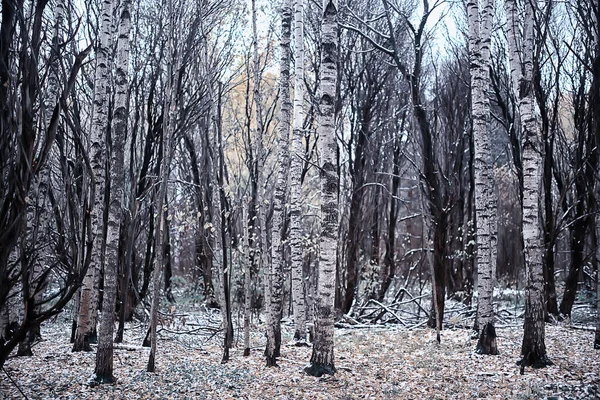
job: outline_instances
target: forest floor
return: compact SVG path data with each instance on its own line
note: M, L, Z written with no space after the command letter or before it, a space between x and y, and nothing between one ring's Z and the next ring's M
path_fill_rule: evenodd
M482 356L474 353L476 341L470 329L443 329L439 345L435 339L435 332L426 328L407 329L397 325L375 326L371 328L335 329L335 349L336 375L317 378L308 375L302 371L310 359L311 348L290 346L291 325L284 323L282 357L277 368L266 368L263 355L263 330L257 328L252 336L253 351L250 357L244 357L241 341L231 352L231 360L226 364L221 364L222 351L220 333L200 327L191 315L177 317L174 312L168 326L160 332L157 353L157 372L145 373L149 350L140 346L145 333L145 324L127 324L124 343L117 345L114 362L116 384L91 387L88 383L95 365L95 353L72 353L69 341L70 325L64 320L46 324L42 327L43 339L33 347L34 356L29 358L10 358L0 373L0 398L59 399L236 399L472 399L596 399L600 398L600 351L592 349L594 332L561 325L547 324L546 343L548 354L554 365L538 370L526 368L523 376L515 362L519 359L522 330L519 324L497 328L500 356ZM219 313L203 316L208 325L218 326Z

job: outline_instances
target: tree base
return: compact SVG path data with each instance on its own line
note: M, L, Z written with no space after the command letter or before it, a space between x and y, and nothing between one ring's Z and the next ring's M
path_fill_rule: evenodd
M149 327L146 335L143 341L142 346L143 347L151 347L151 343L150 336L151 331Z
M265 355L266 357L266 366L269 367L278 367L276 358L273 354L273 356Z
M148 362L146 371L151 373L155 372L155 359L154 355L151 350L151 352Z
M112 384L116 383L117 380L112 375L108 376L97 375L95 374L88 382L89 386L94 387L103 384Z
M530 353L527 357L523 357L521 360L517 361L517 365L521 366L520 370L520 374L523 375L525 367L529 367L530 366L535 369L546 368L544 367L553 365L553 362L545 356L541 357L534 355Z
M311 365L307 367L304 368L304 371L309 375L316 377L320 377L325 374L332 375L332 376L335 374L336 370L334 366L332 365L317 363L311 363Z
M306 341L302 340L296 340L293 344L293 346L298 347L310 347L310 346Z
M221 364L226 364L229 360L229 348L227 347L224 348L223 356L221 362Z
M86 339L79 341L76 339L73 346L72 351L73 352L79 352L83 351L86 352L90 352L93 350L92 349L88 340Z
M88 336L88 340L90 344L96 344L98 343L98 339L97 332L94 328L94 331Z
M23 346L19 346L16 356L21 357L32 357L33 355L31 348L29 345L25 345Z
M476 354L491 355L498 355L497 343L496 339L497 337L496 333L495 328L492 322L488 322L483 328L479 337L476 349Z
M245 348L244 351L243 356L245 357L250 356L251 350L250 352L250 348Z
M208 298L205 302L205 306L210 309L213 309L220 310L220 305L216 299L217 298L212 297L210 298Z

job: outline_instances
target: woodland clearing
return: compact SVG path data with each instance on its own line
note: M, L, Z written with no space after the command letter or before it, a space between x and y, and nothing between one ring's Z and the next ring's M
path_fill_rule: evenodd
M494 399L600 399L600 351L592 349L594 332L561 324L547 324L546 347L554 365L538 370L526 368L522 376L516 362L519 358L523 330L518 323L497 327L499 356L483 356L474 353L476 338L470 329L444 329L441 333L441 345L435 341L435 331L422 327L411 329L391 324L335 329L336 375L317 378L308 375L303 371L310 358L311 348L284 345L278 368L265 368L263 325L254 326L252 337L253 350L250 357L243 357L242 343L231 350L231 361L221 365L222 339L218 328L219 312L197 316L175 316L159 332L157 372L145 373L149 350L140 346L145 334L145 324L133 323L127 325L124 342L115 346L115 370L116 384L91 387L88 383L94 368L95 352L71 353L68 322L62 319L46 323L42 328L44 339L33 347L34 357L9 359L0 378L0 397L8 399L26 398L33 399L236 399L469 399L473 398ZM291 343L292 325L283 320L283 343Z

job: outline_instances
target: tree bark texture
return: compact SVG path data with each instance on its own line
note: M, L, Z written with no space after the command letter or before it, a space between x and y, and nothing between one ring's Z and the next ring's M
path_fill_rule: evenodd
M305 369L310 375L317 376L335 373L334 356L334 309L337 237L339 213L337 199L339 184L336 174L336 158L337 150L335 130L336 126L335 106L337 77L338 35L337 17L338 9L336 0L324 0L321 30L321 62L320 79L321 85L319 99L320 111L317 131L320 142L319 146L321 161L320 179L321 185L321 235L320 242L318 288L316 303L315 337L311 359L311 365Z
M106 258L104 273L104 292L98 339L98 347L96 355L95 380L101 383L111 383L115 381L113 374L113 339L117 282L117 275L119 256L119 235L123 211L124 175L124 151L128 120L128 73L130 46L131 16L130 12L131 0L124 0L121 4L116 54L116 86L114 120L112 135L110 166L110 199L107 231Z
M530 3L526 2L523 18L522 41L522 48L519 48L517 17L517 9L515 0L506 0L507 30L512 77L517 79L515 85L523 139L522 148L523 172L523 236L526 270L526 283L524 332L521 353L522 357L521 364L522 368L527 366L544 367L550 362L547 358L545 344L545 318L543 284L542 240L539 216L540 210L539 195L541 188L541 164L542 144L540 138L541 134L536 117L536 107L533 83L534 27L534 11Z
M291 117L290 82L291 51L290 47L291 37L291 24L293 16L291 0L283 0L281 7L281 33L280 46L281 50L280 69L280 90L279 143L277 169L277 175L274 198L274 205L271 241L271 263L269 277L270 290L269 305L270 311L269 315L270 319L267 325L267 344L265 352L267 366L276 366L276 347L280 347L281 339L281 331L283 275L284 265L284 245L282 238L285 233L285 227L286 211L285 207L289 168L289 140Z
M291 252L292 284L292 295L294 318L294 339L301 343L306 341L306 315L303 267L302 220L302 189L301 176L302 168L304 107L303 109L304 90L304 0L296 0L294 12L295 19L294 36L295 50L293 116L293 128L291 144L291 153L289 181L290 189L290 227L289 240Z
M90 159L95 180L95 191L94 206L92 210L93 247L92 260L84 278L81 291L78 322L73 351L91 350L89 344L90 336L95 330L96 298L94 292L97 288L96 283L99 278L103 257L101 253L103 248L102 244L103 238L103 204L105 180L105 137L108 125L108 115L109 97L108 93L109 75L108 65L111 40L111 25L113 5L112 0L103 0L102 2L100 30L96 50L96 65L94 83L93 112L92 122Z
M496 214L492 208L496 205L495 197L493 157L491 147L491 132L488 124L490 112L488 95L489 79L489 67L491 36L491 26L493 14L493 0L483 0L481 13L479 7L479 0L470 0L467 4L469 28L469 39L473 130L475 157L474 161L475 191L476 233L477 250L476 257L478 277L478 290L479 294L477 322L480 329L480 337L477 347L478 353L498 355L495 339L491 342L489 333L494 325L493 294L494 281L493 248L493 242L492 238L496 224L493 220Z

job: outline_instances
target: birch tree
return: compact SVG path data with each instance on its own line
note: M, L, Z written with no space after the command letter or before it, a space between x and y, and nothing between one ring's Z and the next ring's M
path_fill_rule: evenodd
M103 205L105 178L105 136L108 125L108 114L109 100L108 96L109 74L108 66L111 37L111 26L113 6L112 0L102 0L101 19L98 41L96 49L96 63L94 83L93 112L91 134L91 146L90 157L92 165L92 169L95 179L95 191L94 206L92 212L93 245L92 262L85 275L80 295L79 313L73 351L91 351L89 344L90 336L95 329L95 320L94 316L96 308L94 300L94 293L96 282L99 278L102 259Z
M283 255L284 245L282 239L285 233L286 212L285 207L287 186L289 170L289 138L291 117L290 83L291 45L292 0L283 0L281 8L281 34L280 45L281 49L280 68L280 106L279 129L279 143L277 169L277 178L275 188L271 256L269 303L270 312L267 327L267 346L265 352L267 366L275 366L281 342L281 332L283 273L285 261Z
M321 226L318 279L315 319L315 335L310 365L305 369L307 373L314 376L331 375L335 374L334 355L334 305L338 219L339 214L337 201L338 185L336 162L337 151L335 130L336 124L335 106L337 77L338 31L337 21L338 5L337 0L324 0L322 9L321 38L321 57L319 107L318 126L317 131L319 138L320 166L321 208Z
M290 225L289 240L291 251L292 295L294 318L294 338L300 344L305 343L306 335L306 319L303 268L302 225L302 189L301 184L302 162L301 154L303 154L302 148L304 111L303 107L304 89L304 0L296 0L294 11L294 88L293 111L293 129L291 143L291 152L289 182L290 188Z
M124 151L128 120L128 72L130 45L131 16L130 12L131 0L123 0L120 10L116 56L116 87L113 129L111 135L112 141L110 149L110 198L107 229L106 260L104 271L104 291L96 357L95 381L99 383L111 383L115 381L113 374L113 337L115 317L115 307L117 287L117 266L119 258L119 244L121 220L123 212L124 174Z
M521 353L521 372L525 366L544 367L550 363L546 355L545 338L545 323L543 283L542 241L539 216L540 211L539 198L541 187L541 151L540 128L537 121L536 107L533 84L534 30L534 8L531 2L525 1L522 23L522 38L519 38L518 12L516 0L505 0L507 23L507 34L509 49L509 58L513 87L518 103L518 110L522 132L523 198L522 212L523 236L526 272L526 285L524 331Z
M488 125L490 112L488 95L489 79L489 69L491 34L491 26L493 14L494 0L483 0L481 13L479 7L479 0L470 0L467 4L469 36L473 131L474 141L474 153L476 230L477 252L476 257L478 276L478 290L479 294L477 319L480 335L477 349L478 353L497 355L496 335L494 325L493 296L495 261L492 237L495 233L496 224L494 220L496 213L494 209L496 203L495 196L493 170L493 160L491 150L491 133Z

